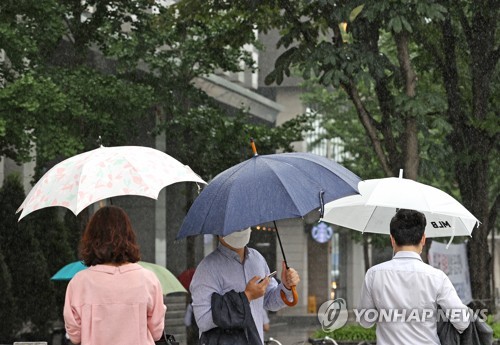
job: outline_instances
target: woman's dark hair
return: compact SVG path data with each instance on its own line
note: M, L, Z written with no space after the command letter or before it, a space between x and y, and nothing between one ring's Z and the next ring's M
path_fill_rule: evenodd
M425 231L426 223L426 219L424 214L414 210L400 209L392 219L390 223L390 233L394 239L397 245L401 246L404 245L416 245L420 242Z
M119 264L129 262L133 263L140 260L140 253L135 234L128 216L124 210L115 206L107 206L100 209L92 216L87 225L80 242L80 255L86 266L108 263L114 263Z

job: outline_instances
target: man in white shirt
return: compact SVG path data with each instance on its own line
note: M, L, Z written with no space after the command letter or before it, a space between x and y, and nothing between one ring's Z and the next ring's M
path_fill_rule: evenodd
M425 233L426 219L422 213L412 210L400 209L390 222L390 239L395 254L392 260L374 266L367 271L361 293L360 305L356 312L358 321L362 326L368 328L377 323L376 335L378 345L411 344L439 345L436 322L437 318L445 314L460 333L464 331L469 325L469 315L468 308L462 303L449 279L445 273L426 264L422 261L420 254L425 243ZM438 306L442 307L442 311L438 312Z

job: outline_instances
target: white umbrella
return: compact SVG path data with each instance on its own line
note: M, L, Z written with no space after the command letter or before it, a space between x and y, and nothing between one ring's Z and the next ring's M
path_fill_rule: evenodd
M390 221L399 208L421 211L426 216L427 224L425 231L426 237L470 236L474 227L480 222L466 208L450 195L434 187L411 180L402 178L400 173L399 179L394 177L361 181L358 185L360 194L342 198L326 204L323 221L364 232L386 234L390 234Z
M189 181L206 184L204 180L185 165L163 152L149 147L133 146L102 147L71 157L59 163L49 170L35 185L17 211L22 211L19 220L35 210L53 206L60 206L68 208L76 215L88 206L98 201L117 196L126 195L136 195L157 199L161 189L171 184Z

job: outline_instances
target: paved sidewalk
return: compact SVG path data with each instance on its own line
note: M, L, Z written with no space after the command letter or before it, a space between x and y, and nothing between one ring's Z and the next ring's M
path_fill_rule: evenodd
M272 337L277 340L283 345L305 345L309 344L308 339L313 336L314 332L321 328L321 327L316 314L307 314L305 310L301 310L293 308L286 308L276 313L270 313L270 330L264 334L266 340Z

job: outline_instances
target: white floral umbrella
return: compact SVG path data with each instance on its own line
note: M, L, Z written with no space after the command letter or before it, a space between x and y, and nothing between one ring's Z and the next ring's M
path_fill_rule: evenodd
M393 177L367 180L359 182L358 187L360 194L342 198L326 204L323 221L363 232L386 234L390 234L390 222L398 208L418 210L426 216L427 225L425 231L426 237L441 237L470 236L475 226L479 224L478 219L473 215L461 204L450 195L434 187L411 180L402 178L402 171L399 178Z
M22 211L19 220L33 211L47 207L60 206L68 208L76 215L88 206L98 201L117 196L128 195L136 195L157 199L160 191L167 186L179 182L194 182L206 184L207 183L187 166L163 152L149 147L133 146L102 147L71 157L57 164L44 175L36 184L18 209L16 213Z

